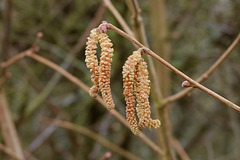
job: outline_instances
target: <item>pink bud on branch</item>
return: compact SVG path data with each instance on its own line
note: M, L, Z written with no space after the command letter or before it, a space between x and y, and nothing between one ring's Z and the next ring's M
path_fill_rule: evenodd
M183 81L181 85L183 85L181 86L186 88L187 87L192 87L191 83L190 83L187 81Z

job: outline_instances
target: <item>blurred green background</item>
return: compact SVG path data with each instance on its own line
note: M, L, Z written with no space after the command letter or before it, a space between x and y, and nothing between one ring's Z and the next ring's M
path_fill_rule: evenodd
M159 159L156 153L134 135L95 100L86 93L51 69L29 58L24 58L12 66L7 70L12 74L5 84L8 101L15 122L22 146L26 152L31 152L36 159L57 160L87 159L94 160L103 156L109 150L93 140L80 134L65 129L53 128L53 132L49 134L45 142L35 148L33 143L44 130L48 126L38 120L42 117L60 118L86 127L121 147L145 159ZM84 62L84 33L92 22L97 10L101 7L103 2L99 0L92 1L74 0L12 0L12 22L10 38L10 44L8 58L31 47L38 32L42 32L44 36L39 44L40 48L39 54L66 69L89 86L91 86L90 73ZM239 0L228 1L224 0L197 0L193 1L185 0L166 0L167 23L169 32L169 39L171 47L171 64L191 77L195 79L211 66L226 49L236 37L240 30L240 23ZM238 160L240 156L240 116L237 111L230 109L220 102L208 95L196 89L189 95L171 104L171 115L173 134L181 143L192 160ZM204 85L237 104L240 104L240 49L238 46L223 63L204 84ZM127 58L135 48L129 41L110 30L108 34L114 45L115 52L112 67L112 75L111 82L113 97L119 112L125 117L125 105L121 78L122 66ZM139 2L148 40L151 48L152 35L150 33L150 9L148 1L139 0ZM131 27L131 17L125 1L112 0L112 2ZM182 89L181 84L182 78L171 71L171 94L176 93ZM99 23L105 20L121 28L118 22L110 11L106 8ZM0 4L0 29L2 34L4 24L3 17L6 2L2 0ZM156 131L143 130L145 134L155 142ZM114 152L111 159L116 160L125 159ZM1 159L8 159L5 153L0 152ZM3 137L0 142L4 143ZM78 43L79 39L83 40Z

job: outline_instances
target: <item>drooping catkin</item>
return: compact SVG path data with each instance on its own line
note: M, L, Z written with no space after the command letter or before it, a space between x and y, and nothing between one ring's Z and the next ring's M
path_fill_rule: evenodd
M101 49L101 53L99 69L99 87L103 98L106 104L108 109L112 109L115 108L115 105L113 101L111 92L110 83L110 79L111 65L113 54L114 49L112 47L113 45L111 41L108 37L106 33L103 32L99 34L99 37L98 37Z
M99 90L101 91L103 99L107 105L108 110L109 109L113 109L115 106L112 97L110 85L110 77L111 65L113 54L112 41L108 38L107 34L100 29L96 28L92 30L88 39L85 53L86 57L85 61L87 66L90 70L92 72L91 79L92 83L93 81L93 85L90 89L89 92L90 96L96 98ZM97 43L99 42L101 48L101 52L100 63L98 63L98 59L96 53Z
M154 128L158 128L160 125L161 124L159 120L152 120L150 116L150 114L151 114L149 101L150 87L149 73L147 69L147 65L143 58L141 58L141 59L137 65L135 67L134 87L134 94L136 95L137 107L136 106L137 113L139 120L139 129L141 130L147 127L151 128L150 129Z
M87 38L85 54L86 56L86 60L85 58L86 65L90 70L91 73L92 71L91 80L93 82L93 86L90 88L89 92L90 96L95 97L93 98L97 97L97 94L99 90L99 72L98 61L96 53L97 52L96 50L98 41L99 33L96 27L95 29L91 30L90 36Z
M151 114L149 101L150 87L150 83L148 75L147 64L141 56L141 49L133 52L132 56L129 56L123 67L123 83L124 93L126 104L126 116L128 123L129 121L131 131L137 136L143 128L149 127L150 129L159 127L161 123L159 120L152 120L150 116ZM90 96L96 98L99 90L101 91L102 97L106 104L109 110L115 108L115 105L112 98L110 83L111 64L113 55L113 45L111 41L106 34L108 27L106 22L103 22L99 27L92 30L88 39L86 43L87 45L85 53L86 57L85 61L87 66L92 73L91 80L93 84L89 91ZM98 60L96 53L97 43L99 42L101 49L100 63ZM139 117L137 121L136 115ZM138 105L135 108L135 103Z
M134 73L135 67L141 58L141 53L138 51L134 51L132 55L128 57L128 58L123 67L123 72L122 70L123 78L123 85L124 91L123 93L125 97L126 105L126 116L128 123L129 121L131 131L136 135L140 134L139 133L138 123L135 114L135 102L134 89L133 84L134 86Z

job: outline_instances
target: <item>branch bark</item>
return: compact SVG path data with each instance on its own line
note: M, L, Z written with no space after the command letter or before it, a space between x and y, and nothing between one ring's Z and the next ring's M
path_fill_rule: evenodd
M135 155L130 152L127 151L116 145L104 138L95 133L88 129L79 125L74 124L66 121L58 120L57 119L53 120L48 118L43 118L42 121L51 125L52 125L72 130L91 138L98 142L107 148L124 157L131 160L141 160L141 158Z
M2 130L2 133L6 144L8 148L12 150L19 158L24 159L24 156L20 142L17 134L16 129L14 125L14 123L12 119L11 112L9 111L9 107L7 101L7 100L4 89L2 89L4 88L0 89L0 122Z
M158 82L160 87L159 90L161 89L162 96L157 96L154 100L157 105L155 105L156 110L158 114L158 118L162 121L162 125L160 128L160 141L161 146L163 146L165 153L163 157L164 160L175 160L176 158L174 153L174 149L171 142L172 137L172 133L171 120L169 113L169 107L158 107L162 105L160 103L164 97L168 97L170 93L170 71L160 63L156 62L155 60L155 65L156 71L158 78ZM170 60L170 43L168 39L168 30L166 18L166 10L165 1L163 0L151 0L149 1L150 7L150 15L151 13L150 20L151 27L152 43L152 48L158 55L164 59L169 62Z
M207 93L225 104L230 107L240 112L240 107L232 102L223 97L211 90L202 85L185 74L176 68L168 62L155 53L153 51L146 47L135 39L130 36L124 32L113 25L109 23L107 23L108 29L113 30L127 39L140 48L142 48L142 51L147 54L151 56L157 60L161 63L163 64L171 70L196 87ZM106 22L105 24L102 25L106 25Z

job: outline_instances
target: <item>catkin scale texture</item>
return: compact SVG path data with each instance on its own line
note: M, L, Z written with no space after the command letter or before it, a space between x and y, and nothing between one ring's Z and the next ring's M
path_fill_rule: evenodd
M114 49L110 47L114 46L113 45L111 41L108 37L106 33L100 33L98 37L101 49L101 53L99 69L100 74L99 75L99 87L102 94L102 96L106 104L108 109L112 109L115 108L115 105L112 98L110 83L111 65L113 54Z
M103 99L104 100L106 104L108 109L112 109L116 106L115 105L112 99L110 84L110 80L111 64L113 55L113 51L114 51L112 47L113 45L111 41L108 37L106 33L97 28L96 28L91 31L90 35L87 39L86 46L87 44L85 53L86 57L85 61L88 68L89 68L92 73L91 78L92 83L93 81L93 85L90 89L89 92L90 96L96 98L99 90L101 91ZM101 49L100 63L98 63L98 59L96 53L97 43L99 42Z
M152 120L150 116L151 114L149 100L150 90L150 86L149 73L147 69L147 65L143 58L141 56L140 50L136 51L134 51L132 55L128 58L123 67L123 81L124 93L126 104L126 117L128 122L129 122L131 130L135 135L139 135L139 130L141 130L147 127L151 128L150 129L154 128L158 128L161 124L159 120ZM136 109L137 115L139 122L137 122L137 119L135 115L135 107ZM136 108L135 105L136 101L137 103Z
M135 67L134 89L134 92L136 96L137 106L136 108L138 117L139 119L139 129L141 130L147 127L151 128L150 129L154 128L158 128L160 125L161 124L159 120L152 120L150 116L151 114L149 101L150 87L149 75L149 73L147 69L147 65L143 58L141 58L141 59L137 65Z
M98 61L96 53L97 53L96 48L97 48L98 38L99 34L97 29L96 28L92 30L91 31L90 36L87 38L86 47L85 53L86 59L85 58L86 65L90 70L91 73L92 71L91 80L93 82L93 86L90 88L89 92L90 96L94 97L94 98L96 97L99 90L99 72Z
M143 128L149 127L150 129L159 127L161 123L158 119L154 120L150 117L151 114L149 100L150 88L149 73L147 69L147 64L141 56L141 49L133 52L133 55L129 56L123 67L123 72L122 70L123 78L123 83L124 93L126 104L126 118L130 125L131 131L137 136ZM111 65L113 54L114 49L112 47L113 45L111 41L108 37L105 30L104 31L99 27L91 31L90 35L87 39L86 45L87 44L85 53L86 57L85 61L87 66L92 73L91 78L92 83L93 81L93 86L90 88L89 93L92 97L97 97L98 91L100 91L103 99L105 101L106 105L109 110L115 108L115 105L112 98L110 83ZM100 63L98 60L96 53L97 43L99 42L101 49Z
M135 106L134 87L134 74L135 64L136 66L141 57L141 55L139 51L134 51L132 55L128 57L128 58L123 67L123 73L122 71L123 77L123 83L124 91L123 93L125 97L126 105L127 103L126 110L126 116L128 123L129 121L131 131L136 135L140 134L139 133L138 123L135 114Z

